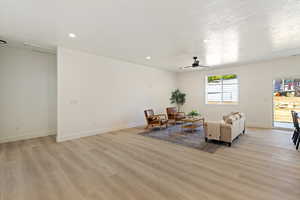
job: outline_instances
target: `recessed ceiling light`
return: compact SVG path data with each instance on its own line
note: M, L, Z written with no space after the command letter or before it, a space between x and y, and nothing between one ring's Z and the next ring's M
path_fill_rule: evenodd
M70 33L68 34L70 38L76 38L76 35L74 33Z
M146 59L149 60L151 59L151 56L147 56Z
M206 38L204 41L203 39L204 43L205 43L209 42L208 41Z

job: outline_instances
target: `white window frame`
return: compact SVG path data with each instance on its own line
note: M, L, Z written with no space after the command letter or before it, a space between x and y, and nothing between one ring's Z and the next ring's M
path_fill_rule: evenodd
M239 98L240 90L240 85L239 78L238 74L234 73L228 73L224 74L217 74L207 75L205 78L205 101L206 105L238 105L240 97ZM227 102L223 100L223 94L224 94L223 89L223 79L221 79L221 84L222 92L221 91L222 98L221 96L222 101L221 101L217 103L212 103L214 102L209 103L208 98L208 77L213 76L219 76L232 75L230 74L238 76L237 77L237 101L235 102L229 103L225 103Z

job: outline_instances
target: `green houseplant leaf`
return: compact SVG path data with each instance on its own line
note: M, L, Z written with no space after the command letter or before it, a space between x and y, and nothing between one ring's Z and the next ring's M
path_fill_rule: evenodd
M184 104L186 100L185 97L186 99L186 94L179 91L181 90L177 89L175 90L171 93L171 95L170 100L171 104L176 104L178 109L178 111L180 111L180 107Z
M201 115L195 110L193 110L187 114L189 117L195 117Z

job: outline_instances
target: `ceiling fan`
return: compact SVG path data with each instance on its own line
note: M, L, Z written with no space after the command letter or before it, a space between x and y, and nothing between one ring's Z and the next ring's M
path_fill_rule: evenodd
M196 57L193 57L194 61L191 66L182 67L185 69L188 68L201 68L208 67L210 66L200 65L199 62L198 57L194 56Z
M7 45L7 41L0 39L0 47L6 47Z

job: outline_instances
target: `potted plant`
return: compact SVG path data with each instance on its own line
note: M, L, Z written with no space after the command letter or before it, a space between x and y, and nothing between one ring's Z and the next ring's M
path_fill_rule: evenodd
M180 111L180 107L185 103L186 99L185 100L186 95L187 94L183 93L178 89L174 90L171 94L171 99L170 97L171 104L174 104L174 102L177 106L178 112Z
M192 110L191 112L186 115L192 118L193 118L201 115L195 110Z

